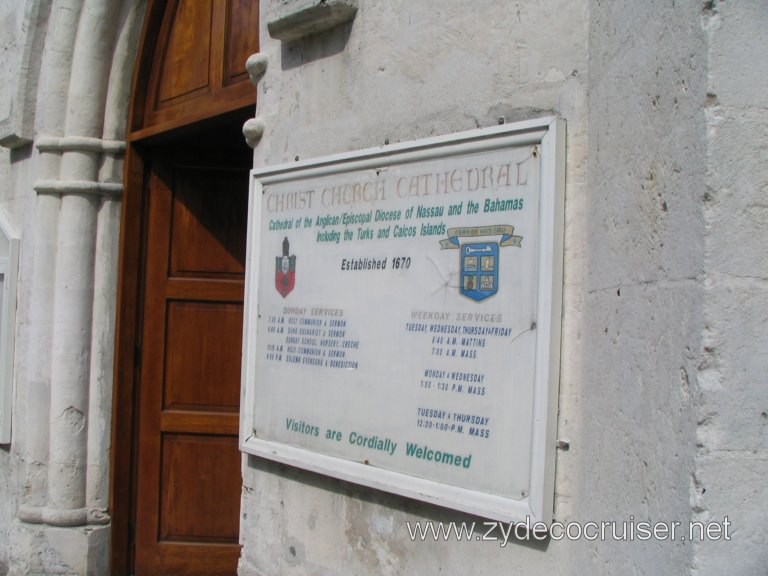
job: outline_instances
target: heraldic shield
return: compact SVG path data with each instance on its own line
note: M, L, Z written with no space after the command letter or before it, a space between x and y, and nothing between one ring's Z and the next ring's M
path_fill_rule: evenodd
M296 257L289 254L289 242L286 236L283 241L282 250L282 256L276 257L275 285L278 292L284 299L288 296L295 286L295 279Z
M499 245L495 242L484 242L480 243L466 243L461 245L461 277L460 291L463 295L476 301L481 301L497 293L498 287Z

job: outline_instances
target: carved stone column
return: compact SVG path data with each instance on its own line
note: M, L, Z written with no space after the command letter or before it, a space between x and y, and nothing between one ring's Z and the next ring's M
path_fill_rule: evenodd
M117 247L127 106L133 62L145 4L142 0L53 0L42 64L36 118L37 207L33 233L34 259L29 296L32 300L27 357L30 367L25 393L27 410L21 423L20 456L27 459L24 490L17 515L19 522L11 535L10 560L15 573L56 573L64 567L71 573L108 574L109 551L108 480Z

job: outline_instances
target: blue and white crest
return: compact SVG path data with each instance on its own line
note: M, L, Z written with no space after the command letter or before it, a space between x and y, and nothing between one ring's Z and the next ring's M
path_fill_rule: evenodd
M497 293L499 281L499 244L495 242L483 242L479 243L466 243L461 245L460 293L476 301L481 301Z
M514 233L514 227L510 225L492 225L488 226L464 227L449 228L447 232L449 237L440 240L441 249L459 250L460 266L460 294L475 301L480 302L497 293L499 288L499 260L500 248L510 246L521 247L523 237ZM489 241L466 243L461 243L460 238L475 238L501 236L498 242Z

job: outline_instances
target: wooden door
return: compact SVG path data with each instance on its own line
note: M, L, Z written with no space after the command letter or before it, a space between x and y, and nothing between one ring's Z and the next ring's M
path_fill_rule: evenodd
M172 152L153 151L149 164L146 227L146 265L141 332L138 401L138 429L134 567L136 576L184 575L235 575L240 549L238 544L241 479L238 428L248 177L250 154L177 149Z

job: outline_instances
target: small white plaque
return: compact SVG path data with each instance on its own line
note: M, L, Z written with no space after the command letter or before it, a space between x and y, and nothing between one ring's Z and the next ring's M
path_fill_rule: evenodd
M550 521L552 512L561 307L564 164L564 121L546 118L252 171L250 204L243 370L244 396L240 447L246 452L358 483L496 519Z
M16 318L16 297L20 243L18 234L6 215L4 210L0 209L0 444L9 444L11 440L11 427L13 404L13 386Z

